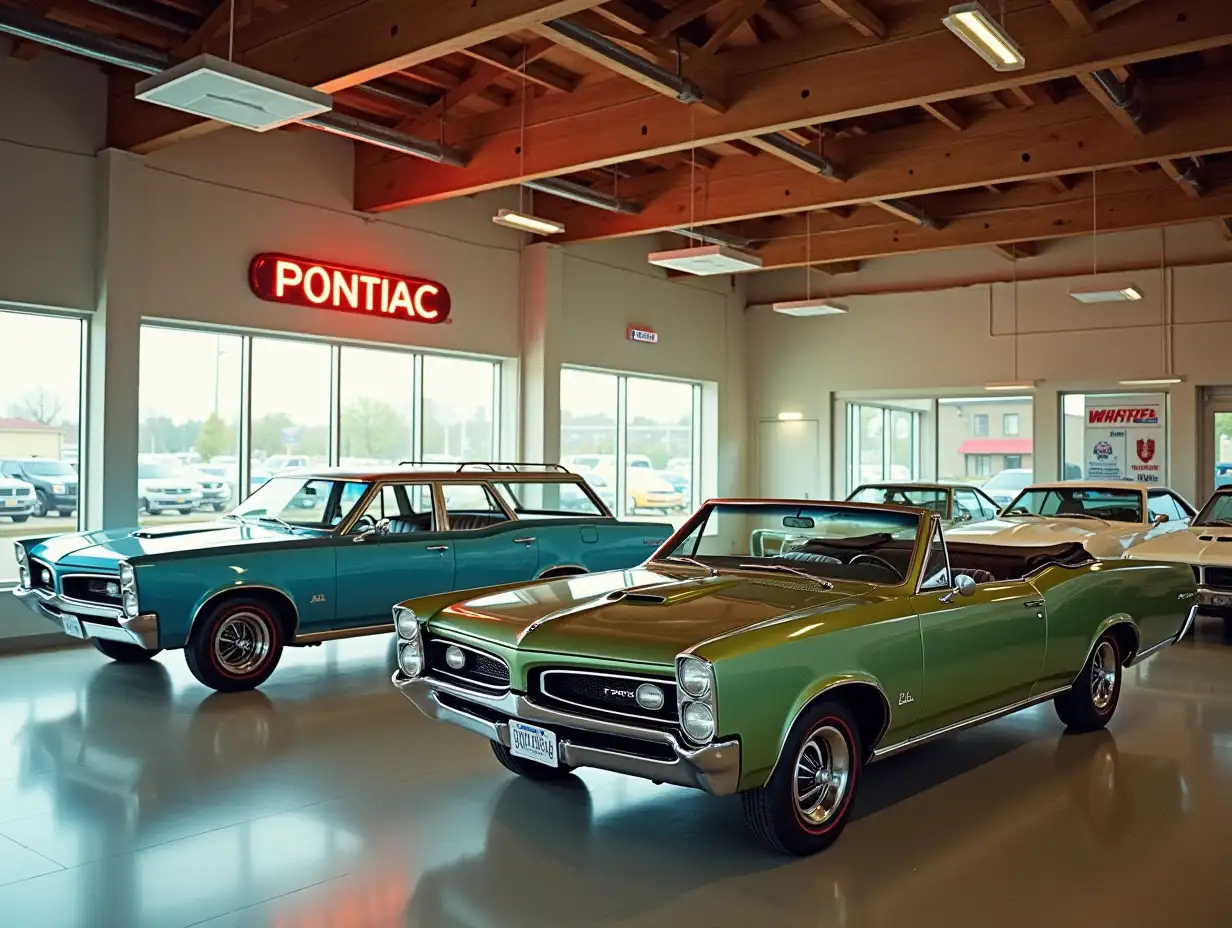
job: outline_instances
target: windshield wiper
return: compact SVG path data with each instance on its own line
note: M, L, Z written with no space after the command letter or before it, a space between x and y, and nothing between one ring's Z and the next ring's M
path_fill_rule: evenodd
M718 575L717 569L694 558L686 556L668 556L658 560L669 562L683 563L702 568L707 571L710 576L714 576Z
M1098 521L1109 521L1096 516L1084 513L1058 513L1052 518L1061 518L1086 519Z
M284 528L292 533L296 533L296 528L277 516L265 515L257 517L257 522L263 522L274 523Z
M1193 524L1196 526L1209 526L1232 527L1232 521L1219 519L1219 520L1211 519L1213 520L1206 520Z
M742 563L737 566L742 569L765 571L772 571L788 573L807 579L820 584L827 590L831 590L835 587L831 582L800 569L784 565L774 564L763 565Z

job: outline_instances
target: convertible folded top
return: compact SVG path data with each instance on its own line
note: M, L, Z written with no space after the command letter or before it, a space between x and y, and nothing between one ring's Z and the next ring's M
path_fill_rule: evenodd
M951 566L955 570L985 570L998 580L1012 580L1025 578L1049 566L1076 568L1092 563L1095 559L1081 543L1071 542L1047 546L1006 546L948 541L947 545Z

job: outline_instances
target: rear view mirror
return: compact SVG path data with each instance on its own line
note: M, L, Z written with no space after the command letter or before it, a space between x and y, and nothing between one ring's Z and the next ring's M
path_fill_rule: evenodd
M949 593L941 598L941 602L948 604L953 601L956 596L969 597L974 594L976 587L976 581L971 577L964 574L959 574L953 578L953 586Z
M318 491L315 487L307 486L301 491L303 495L312 497L318 495Z
M785 517L783 520L783 527L801 529L814 529L816 524L814 519L810 517L801 517Z

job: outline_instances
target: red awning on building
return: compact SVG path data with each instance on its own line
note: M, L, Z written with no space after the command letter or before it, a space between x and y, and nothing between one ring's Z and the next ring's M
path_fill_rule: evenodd
M984 438L977 438L964 441L957 451L961 454L988 455L1025 455L1032 454L1033 442L1031 438L1002 438L998 439Z

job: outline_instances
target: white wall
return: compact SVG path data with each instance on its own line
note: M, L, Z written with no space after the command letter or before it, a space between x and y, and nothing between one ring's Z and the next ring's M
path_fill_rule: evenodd
M1194 499L1201 485L1197 448L1200 387L1232 383L1232 367L1226 347L1232 337L1232 264L1145 270L1128 275L1145 294L1141 303L1083 306L1068 297L1068 287L1090 279L1060 278L1019 282L1016 298L1012 284L975 285L961 288L842 297L851 310L847 315L800 319L778 316L765 307L752 310L747 321L751 419L767 419L788 408L823 421L823 478L834 492L842 489L833 448L835 397L851 394L893 396L979 394L990 381L1039 381L1035 396L1036 475L1043 479L1057 476L1059 461L1058 423L1059 393L1123 391L1118 380L1159 376L1167 370L1186 377L1186 383L1170 388L1170 470L1172 486ZM767 299L776 287L794 295L790 280L758 281L756 299ZM1170 343L1160 323L1170 318Z
M28 62L9 57L9 41L0 37L0 303L48 305L88 310L93 304L96 254L95 229L97 211L94 155L104 141L106 82L96 67L59 56L41 55Z

